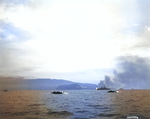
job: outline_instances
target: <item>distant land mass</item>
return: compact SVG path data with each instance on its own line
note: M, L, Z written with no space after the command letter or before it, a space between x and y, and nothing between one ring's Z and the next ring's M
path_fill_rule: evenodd
M93 89L95 90L98 85L94 84L86 83L82 83L74 82L66 80L60 79L47 79L43 78L45 79L39 78L41 79L30 79L14 80L6 80L0 81L0 90L79 90L86 89L93 90Z
M79 90L83 89L79 84L75 83L73 84L67 84L61 85L57 87L57 90Z
M95 90L97 86L98 85L86 83L72 83L74 84L69 84L59 85L57 88L57 90L85 90L85 89L89 90L93 90L94 89Z

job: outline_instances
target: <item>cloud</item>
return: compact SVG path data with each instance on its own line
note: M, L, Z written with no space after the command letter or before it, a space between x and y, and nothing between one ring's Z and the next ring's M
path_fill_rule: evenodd
M34 9L40 6L43 2L40 0L0 0L0 5L3 6L4 9L7 10L14 7L20 6L20 5L29 7L30 8L34 8Z
M149 27L146 26L143 31L143 32L140 36L140 42L138 43L134 46L133 45L133 49L135 48L139 48L137 49L141 48L145 48L149 49L150 46L150 42L149 37L150 39L150 34Z
M5 20L0 19L0 41L2 45L2 42L5 43L19 42L31 39L32 38L30 33L20 28L15 26L11 23L10 22L6 22Z
M18 62L19 58L21 62L22 60L20 58L20 54L24 54L26 52L19 48L19 47L21 47L22 46L21 42L28 40L29 40L29 37L28 32L25 31L12 25L11 23L7 23L2 20L0 20L0 70L1 70L0 74L2 75L3 73L6 74L11 72L9 71L11 71L20 65L21 67L22 65L22 64ZM17 45L15 44L19 44L20 46L18 47Z
M125 23L124 26L126 26L124 30L127 31L133 32L137 34L141 34L144 30L145 26L150 25L149 19L150 17L150 7L149 9L150 2L147 0L143 1L139 0L133 0L131 1L126 1L124 5L123 3L122 6L125 6L120 9L122 14L122 18L125 19ZM130 32L125 32L128 33Z
M0 48L1 52L0 65L1 74L5 72L6 73L12 72L11 74L15 72L19 74L22 72L30 71L30 75L39 76L47 76L51 77L50 72L56 71L57 72L73 71L78 73L70 74L74 76L66 75L61 75L62 79L64 77L73 80L78 80L82 79L82 81L88 79L91 83L95 76L95 81L102 77L95 71L89 73L89 75L77 72L87 69L98 69L111 67L111 61L113 58L123 54L122 48L126 49L125 53L129 53L133 55L137 54L140 56L136 49L149 48L149 29L150 25L149 18L149 2L146 0L143 1L137 0L128 1L124 0L115 2L110 0L99 2L101 1L94 0L94 2L86 1L53 1L53 4L47 0L0 0L0 14L2 13L0 24ZM117 68L114 72L114 78L111 78L108 73L105 77L105 83L108 85L115 85L114 82L118 82L117 86L126 83L120 82L121 73ZM37 71L31 71L35 69L33 64L38 65ZM29 51L29 54L25 55L24 56L23 51ZM37 37L32 40L33 39L30 33ZM29 63L27 59L31 59L32 63ZM54 78L61 74L57 74ZM121 69L127 72L122 67ZM131 50L136 52L135 54ZM125 60L124 58L119 60ZM47 72L42 74L41 72ZM24 73L25 76L28 73Z
M118 73L115 69L114 73L114 77L105 76L104 83L107 87L116 88L127 88L131 89L132 88L139 89L143 89L150 88L150 73L149 75L150 69L150 59L148 58L136 56L120 56L122 57L118 57L117 60L118 62L117 69L119 69L119 71Z
M26 41L31 40L29 39L33 38L29 32L13 25L11 22L7 22L6 20L0 19L0 75L6 76L15 75L13 74L12 74L14 69L15 70L18 69L20 67L27 67L29 66L24 66L25 63L22 63L26 60L20 57L23 55L25 56L27 52L23 44ZM24 48L24 49L22 48L23 46Z
M114 26L118 28L114 28L113 41L113 43L118 44L116 45L120 46L120 50L124 53L132 54L133 55L137 55L139 51L140 50L145 51L145 47L147 49L149 49L150 44L149 41L150 33L149 29L150 25L150 7L149 9L150 2L147 0L142 1L140 0L134 0L124 1L125 0L115 3L118 5L119 9L119 13L117 16L118 19Z

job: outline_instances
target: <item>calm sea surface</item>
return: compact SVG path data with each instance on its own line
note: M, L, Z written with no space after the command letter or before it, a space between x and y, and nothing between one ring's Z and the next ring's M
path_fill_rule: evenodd
M66 89L65 94L53 94L49 93L52 91L16 91L0 92L0 96L2 97L0 100L0 117L4 118L25 118L32 119L41 118L45 119L52 118L57 119L61 118L74 119L128 119L150 119L150 90L122 90L118 92L120 93L107 93L107 91L95 90L67 90Z
M139 118L146 118L146 117L150 119L150 90L124 90L119 92L121 93L107 93L107 91L95 90L79 90L74 91L65 91L68 93L64 95L53 95L51 94L46 97L47 99L46 104L48 108L52 108L57 111L67 111L73 113L72 119L77 119L83 118L87 119L94 119L96 118L101 119L107 118L105 119L122 118L128 118L132 116L136 116Z

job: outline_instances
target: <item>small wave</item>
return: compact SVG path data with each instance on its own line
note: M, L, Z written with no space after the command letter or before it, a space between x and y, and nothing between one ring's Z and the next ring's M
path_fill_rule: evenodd
M104 117L110 117L119 116L121 114L100 114L97 116Z
M106 109L104 110L108 109L107 110L110 108L103 106L105 105L87 105L89 106L100 109Z
M47 115L65 115L65 116L69 115L73 115L73 113L66 111L59 111L61 112L57 111L49 111L48 110Z
M22 116L28 114L30 112L14 112L16 113L12 113L12 115L18 115Z
M98 107L103 106L105 105L87 105L93 107Z
M38 106L43 105L45 104L40 104L34 103L36 104L27 105L30 106Z
M80 113L89 112L85 110L80 110L82 111L77 111L75 112Z

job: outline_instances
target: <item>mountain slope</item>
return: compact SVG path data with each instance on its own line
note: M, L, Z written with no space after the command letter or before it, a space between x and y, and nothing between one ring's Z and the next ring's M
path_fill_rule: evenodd
M66 80L60 79L23 79L21 80L11 80L11 81L9 80L1 82L0 83L0 90L6 90L4 89L11 90L56 90L58 86L63 85L70 85L75 83L81 86L81 89L94 89L98 86L94 84L80 83L78 83Z

